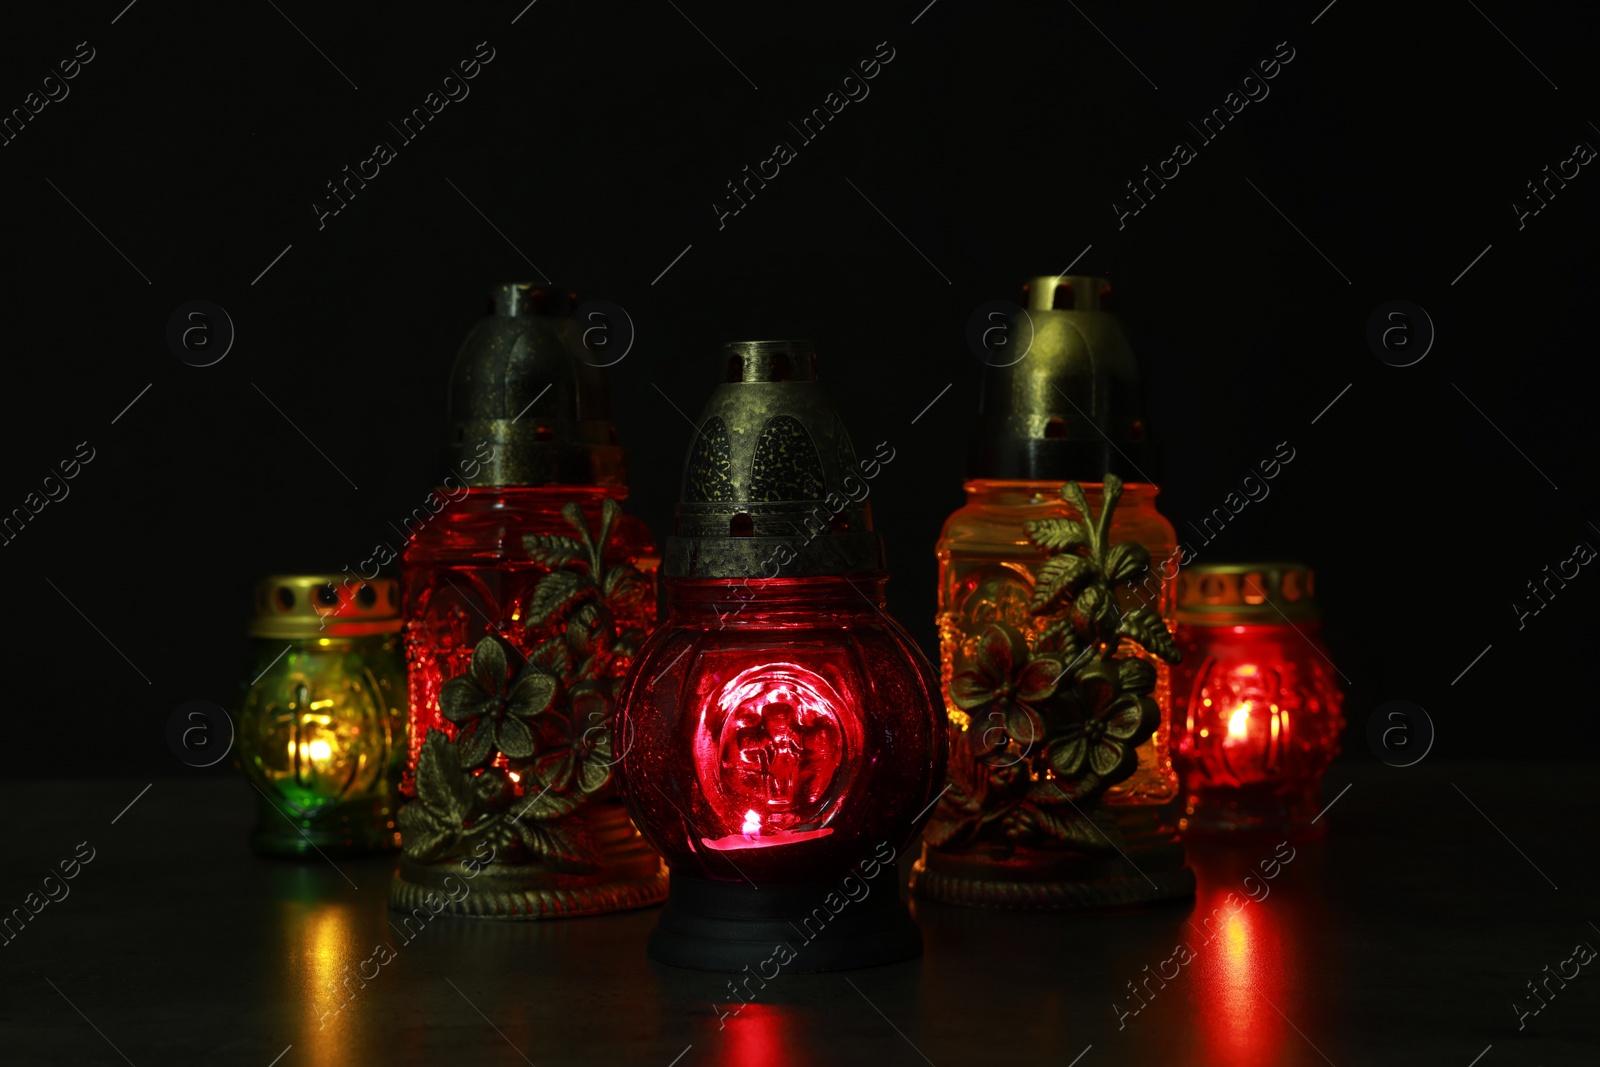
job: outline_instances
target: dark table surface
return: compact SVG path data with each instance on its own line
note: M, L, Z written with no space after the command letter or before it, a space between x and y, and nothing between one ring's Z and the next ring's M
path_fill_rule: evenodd
M664 968L643 955L656 910L540 924L438 919L407 942L390 924L385 900L393 860L292 863L255 859L246 846L257 797L242 780L200 778L147 781L5 782L0 794L9 816L0 902L9 912L74 852L94 856L0 951L0 1064L134 1064L138 1065L609 1064L692 1067L715 1064L1130 1064L1441 1064L1600 1064L1600 960L1573 974L1575 945L1600 945L1600 881L1594 860L1597 765L1423 764L1400 770L1369 763L1336 764L1326 782L1328 837L1299 847L1269 882L1243 880L1276 852L1273 842L1190 848L1200 887L1194 904L1115 914L1021 914L914 904L927 949L917 961L855 972L781 976L733 1016L725 976ZM338 986L383 944L394 954L368 983ZM1527 987L1541 981L1542 1010Z

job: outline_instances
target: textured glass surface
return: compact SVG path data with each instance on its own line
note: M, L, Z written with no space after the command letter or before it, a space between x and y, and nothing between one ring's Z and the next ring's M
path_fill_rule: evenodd
M899 851L910 841L943 783L948 736L932 670L902 629L883 613L882 581L868 578L810 577L744 581L668 580L669 616L645 646L625 683L619 706L624 796L641 831L679 873L711 879L786 882L819 880L847 870L884 841Z
M1286 625L1179 626L1177 636L1186 660L1174 671L1174 743L1185 792L1185 829L1277 828L1308 825L1318 812L1320 780L1337 751L1343 723L1342 698L1321 645L1316 621Z
M264 810L256 837L256 847L269 852L301 854L316 846L344 846L353 850L396 847L396 795L405 734L405 681L401 665L398 633L366 636L252 640L252 673L258 676L241 705L239 758L243 771L287 820Z
M953 728L962 732L972 727L969 716L956 705L949 688L957 660L972 662L980 634L993 622L1003 622L1030 636L1039 633L1050 619L1028 612L1037 568L1048 556L1028 539L1024 523L1045 518L1083 518L1060 497L1061 482L975 480L967 481L968 503L948 519L938 545L940 574L938 618L943 696ZM1148 604L1172 626L1177 553L1175 530L1154 507L1158 489L1148 484L1128 483L1112 517L1111 541L1135 541L1145 546L1151 557L1149 580L1118 589L1118 608L1124 612ZM1105 792L1107 804L1162 805L1178 796L1178 780L1170 754L1170 667L1126 641L1120 654L1140 656L1155 665L1157 681L1152 695L1161 708L1161 723L1153 736L1138 748L1138 767L1132 776ZM1102 503L1101 485L1083 483L1088 505L1098 513Z
M606 539L603 561L607 567L629 563L647 579L635 597L608 597L607 607L588 613L589 628L538 618L531 602L540 580L557 568L530 555L523 538L528 535L569 538L576 533L560 512L569 501L579 503L590 531L600 530L602 501L620 494L597 487L554 486L537 488L468 489L423 527L404 553L403 582L406 658L410 682L410 750L403 787L410 796L416 756L430 729L453 730L440 713L438 695L445 680L466 674L474 646L489 632L507 641L523 657L534 656L560 677L577 677L589 658L604 670L626 666L626 656L593 656L579 638L591 633L596 643L611 632L648 631L655 622L654 575L660 561L644 523L625 513L618 516Z

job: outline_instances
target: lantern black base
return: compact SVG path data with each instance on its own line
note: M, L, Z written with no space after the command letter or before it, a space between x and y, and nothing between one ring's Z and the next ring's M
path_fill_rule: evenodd
M648 943L648 957L660 963L699 970L749 973L770 979L777 973L816 972L877 966L921 955L922 936L900 896L898 871L892 869L870 883L854 880L868 891L858 899L849 898L838 879L826 882L753 885L747 882L719 882L671 874L667 902Z

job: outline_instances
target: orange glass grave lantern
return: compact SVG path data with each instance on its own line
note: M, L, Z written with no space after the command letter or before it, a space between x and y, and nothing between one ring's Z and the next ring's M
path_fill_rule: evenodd
M1322 832L1327 823L1312 824L1321 808L1320 783L1339 747L1343 697L1321 638L1312 569L1296 562L1193 565L1178 575L1178 640L1185 659L1173 672L1173 745L1185 797L1183 828L1187 834L1251 831L1307 837Z
M1139 366L1121 325L1110 309L1111 284L1099 276L1032 277L1023 287L1026 309L1016 309L1006 324L1009 347L985 371L964 506L948 518L939 541L939 625L944 702L953 729L949 785L934 813L912 881L914 893L940 903L1033 910L1132 905L1193 895L1195 882L1176 828L1178 785L1169 746L1172 584L1181 560L1174 526L1157 510L1157 454L1141 414ZM1087 550L1090 526L1108 554L1104 559ZM1131 713L1148 704L1148 722ZM1115 666L1119 684L1105 684Z

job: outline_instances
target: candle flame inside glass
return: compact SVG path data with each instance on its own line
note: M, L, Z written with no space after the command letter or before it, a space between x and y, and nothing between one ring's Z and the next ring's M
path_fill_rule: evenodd
M1248 724L1251 707L1250 702L1245 702L1231 713L1228 726L1228 737L1239 738L1246 736L1248 729Z

